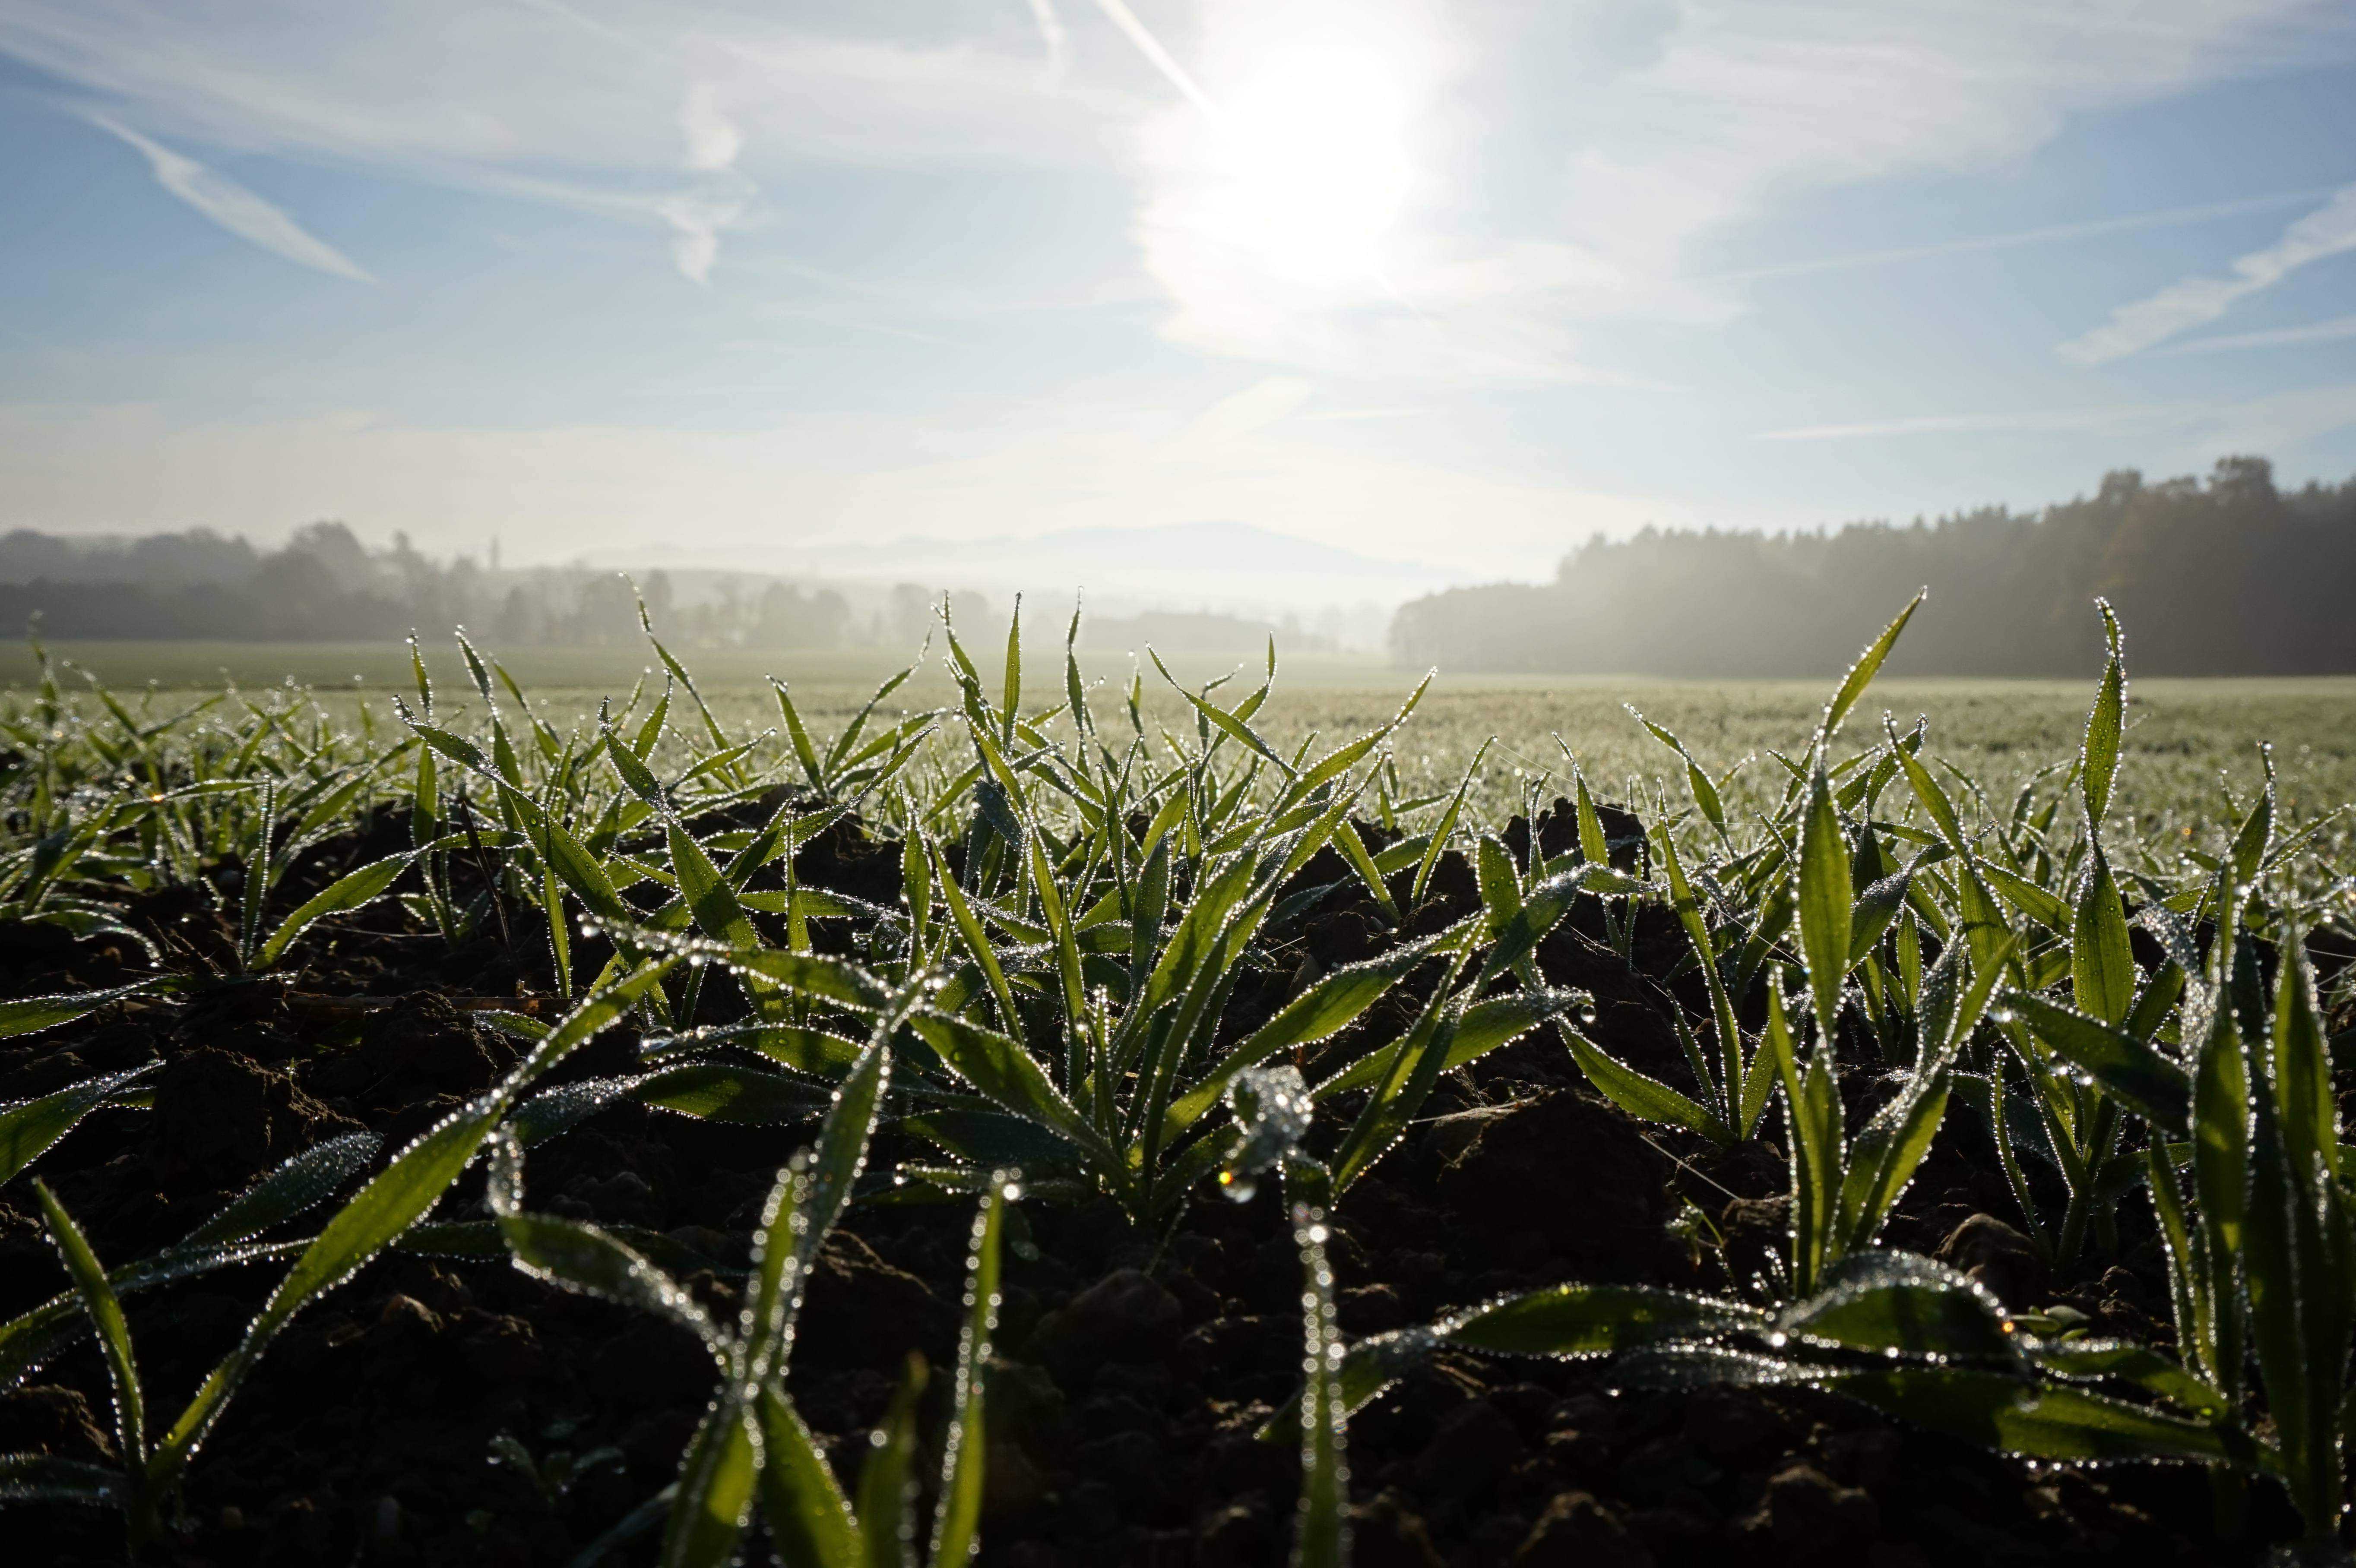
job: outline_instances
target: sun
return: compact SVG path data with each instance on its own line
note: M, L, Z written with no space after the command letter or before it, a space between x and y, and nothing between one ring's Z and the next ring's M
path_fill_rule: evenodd
M1216 93L1217 111L1201 125L1200 185L1187 223L1200 238L1249 261L1271 279L1313 287L1344 284L1378 275L1385 240L1400 220L1410 189L1409 134L1413 102L1402 71L1378 49L1347 39L1288 44L1255 51L1246 69Z

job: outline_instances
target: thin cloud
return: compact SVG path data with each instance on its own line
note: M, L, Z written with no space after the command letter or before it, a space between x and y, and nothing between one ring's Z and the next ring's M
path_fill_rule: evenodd
M1030 0L1030 5L1044 48L1046 58L1043 84L1052 88L1060 86L1068 69L1069 59L1068 36L1051 0Z
M1687 280L1697 283L1749 282L1853 270L1948 255L2029 247L2115 234L2190 225L2292 205L2335 194L2336 186L2292 190L2226 201L2046 226L1996 235L1985 235L1703 274Z
M1955 434L2065 434L2078 432L2142 430L2184 444L2168 460L2172 464L2194 464L2219 452L2293 452L2317 438L2356 425L2356 383L2338 383L2234 400L2184 400L2158 403L1981 412L1810 426L1761 433L1756 439L1783 442L1816 442Z
M158 184L225 230L282 258L327 273L364 283L377 281L372 275L336 248L308 232L287 214L261 197L204 165L104 115L87 114L89 122L128 144L145 157Z
M1755 439L1780 442L1813 442L1943 434L2057 432L2103 429L2167 418L2184 411L2177 406L2158 404L1938 415L1859 422L1814 425L1762 432Z
M1179 443L1205 443L1237 441L1276 425L1298 412L1314 393L1313 383L1302 378L1279 375L1268 377L1249 387L1218 400L1192 421L1179 438Z
M691 85L683 100L680 115L680 127L687 144L686 165L693 172L716 172L733 165L744 147L744 133L725 112L717 85L701 81Z
M2115 310L2107 324L2060 346L2057 351L2065 361L2083 366L2102 365L2154 347L2182 333L2218 319L2239 300L2269 288L2308 264L2356 249L2356 184L2341 187L2329 203L2293 223L2274 244L2234 259L2230 276L2190 277Z
M2289 327L2209 336L2179 343L2159 352L2171 356L2311 344L2356 337L2356 315L2350 315Z

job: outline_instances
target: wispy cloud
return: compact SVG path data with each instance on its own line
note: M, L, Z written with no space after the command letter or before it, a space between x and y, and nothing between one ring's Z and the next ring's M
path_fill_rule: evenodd
M1583 240L1635 270L1671 271L1687 243L1706 230L1761 213L1791 192L1924 171L1980 168L2025 155L2061 132L2070 115L2147 101L2191 84L2345 51L2345 20L2306 0L2148 0L2134 6L2036 0L1976 0L1976 4L1894 5L1866 0L1750 0L1742 5L1662 5L1659 27L1644 37L1649 59L1580 91L1579 124L1609 127L1566 142L1566 238Z
M2356 184L2342 187L2328 204L2293 223L2274 244L2234 259L2228 276L2201 276L2185 279L2115 310L2106 324L2058 347L2063 360L2082 366L2101 365L2154 347L2181 333L2216 320L2240 300L2271 287L2301 268L2326 258L2356 250Z
M1971 236L1918 245L1884 249L1715 272L1693 277L1694 283L1749 282L1857 270L1950 255L2032 247L2124 233L2187 226L2299 204L2334 194L2338 187L2326 186L2114 217L2044 226L1994 235Z
M143 0L16 0L0 6L0 53L70 84L117 126L171 143L294 159L593 213L670 232L673 261L691 278L706 274L724 232L753 215L761 187L790 165L1106 168L1112 160L1104 132L1135 106L1127 96L1084 83L1044 91L1036 48L1028 38L960 33L937 11L914 27L870 26L649 0L601 0L591 11L563 0L484 6L476 0L405 0L401 5L303 7L301 16L234 0L190 0L160 9ZM712 221L723 199L736 210Z
M2224 452L2292 453L2308 442L2356 425L2356 382L2297 389L2252 399L2196 400L1980 412L1809 426L1762 432L1756 439L1783 442L1819 442L1962 434L2065 434L2082 432L2141 432L2164 434L2171 443L2168 462L2198 465Z
M1211 443L1241 440L1280 423L1300 411L1315 392L1312 383L1301 378L1273 375L1217 400L1195 418L1176 439L1178 443Z
M1069 46L1068 36L1051 0L1030 0L1030 5L1046 55L1044 81L1050 88L1061 86L1069 64Z
M2213 336L2178 343L2158 352L2168 355L2186 355L2243 349L2295 346L2356 338L2356 315L2349 315L2288 327Z
M91 113L85 116L93 124L123 141L145 156L159 185L220 227L258 247L294 262L352 281L373 283L373 276L336 248L308 232L285 212L252 191L203 165L102 114Z
M1779 442L1815 442L1967 433L2035 433L2108 429L2180 417L2184 411L2179 404L2136 404L2064 409L1977 412L1813 425L1760 432L1756 439Z
M2211 451L2275 453L2297 450L2305 443L2356 426L2356 382L2293 389L2239 403L2216 411L2202 432Z
M729 168L743 150L744 140L742 131L725 111L717 84L701 81L690 85L681 105L679 122L687 144L686 165L691 171L711 172Z

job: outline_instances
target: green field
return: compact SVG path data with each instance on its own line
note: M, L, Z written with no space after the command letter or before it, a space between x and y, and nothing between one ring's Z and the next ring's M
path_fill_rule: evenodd
M1541 772L1558 782L1566 772L1557 736L1577 752L1590 776L1619 796L1684 795L1680 763L1626 713L1627 703L1674 731L1714 774L1750 757L1729 797L1759 805L1783 776L1766 750L1793 754L1805 741L1824 697L1823 682L1440 675L1396 745L1401 778L1416 787L1451 785L1483 740L1496 739L1473 795L1476 808L1505 808ZM2283 812L2299 824L2356 797L2356 677L2132 681L2121 800L2147 833L2180 820L2232 815L2221 786L2242 799L2262 776L2258 746L2273 745ZM155 703L169 707L168 693L218 690L226 677L252 695L294 680L338 713L367 703L389 720L391 696L412 688L406 649L399 645L116 642L56 645L51 652L123 691L155 687ZM1927 716L1941 752L1997 795L2076 752L2091 688L2087 681L1883 680L1874 687L1871 712L1890 711L1903 727ZM831 730L901 664L880 651L778 652L723 647L681 654L724 723L766 729L778 721L766 677L787 679L806 719ZM1277 690L1257 722L1271 740L1290 747L1312 731L1333 741L1386 720L1420 675L1369 658L1281 656ZM642 644L593 648L528 647L497 656L560 729L594 715L601 698L625 699L652 664ZM1082 655L1098 717L1125 724L1128 656ZM948 705L955 694L936 645L925 665L890 700L894 710ZM1025 642L1033 702L1064 684L1061 643ZM1258 684L1259 656L1232 666L1194 657L1172 662L1174 674L1193 683L1238 669L1229 697ZM1143 709L1148 724L1180 724L1184 707L1147 663ZM447 694L468 689L454 642L427 649L437 688ZM967 645L994 688L1001 677L1002 635L978 630ZM28 647L0 649L0 686L22 689L36 669Z
M2356 1191L2340 1114L2356 1040L2349 830L2301 831L2350 790L2351 682L2150 682L2128 691L2117 635L2099 681L1871 683L1903 615L1837 682L1443 680L1408 720L1400 671L1333 660L1234 680L976 645L894 688L883 723L851 717L882 666L712 654L690 695L622 651L440 664L430 703L387 649L85 646L0 698L0 1185L42 1164L1 1213L0 1382L54 1365L85 1411L114 1410L112 1449L74 1429L0 1458L0 1498L113 1506L131 1558L176 1538L221 1562L354 1431L430 1430L434 1484L404 1488L417 1562L730 1561L756 1508L772 1540L836 1542L793 1562L913 1561L913 1465L940 1455L935 1568L962 1568L973 1539L1068 1539L1082 1484L986 1515L989 1476L1025 1473L1020 1412L1115 1391L1112 1357L1191 1367L1167 1431L1215 1432L1237 1412L1299 1458L1296 1565L1347 1568L1351 1468L1430 1489L1415 1423L1351 1417L1429 1356L1512 1357L1549 1412L1605 1387L1666 1401L1714 1383L1820 1392L1826 1419L1893 1422L2048 1467L2141 1458L2242 1476L2146 1499L2192 1562L2302 1531L2299 1563L2343 1562ZM202 1309L119 1299L267 1257L292 1259L279 1285ZM88 1509L35 1516L34 1559L100 1562L116 1523ZM641 1387L607 1370L649 1355L614 1307L688 1333L680 1375ZM1568 787L1570 832L1515 834L1506 812ZM479 1389L583 1368L561 1395L509 1392L491 1432ZM1989 1500L2048 1474L1983 1462L1974 1486ZM820 1262L837 1224L889 1268ZM565 1512L569 1480L593 1461L625 1472ZM312 1236L275 1233L374 1169ZM921 1396L959 1317L946 1399ZM2280 791L2263 790L2262 738L2281 749ZM1088 1445L1058 1476L1111 1466Z

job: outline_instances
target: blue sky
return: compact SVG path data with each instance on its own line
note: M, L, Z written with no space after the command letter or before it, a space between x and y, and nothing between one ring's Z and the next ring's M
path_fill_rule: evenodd
M498 535L509 559L793 565L867 543L1228 520L1481 575L1543 575L1568 545L1653 522L1781 528L2068 496L2116 465L2175 474L2256 450L2295 481L2356 471L2356 11L2293 0L1914 1L918 0L681 5L612 0L319 6L296 0L11 0L0 31L0 524L96 532L198 524L269 537L322 515L447 551Z

